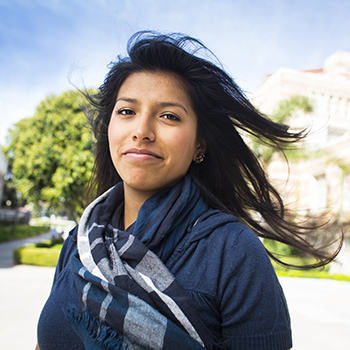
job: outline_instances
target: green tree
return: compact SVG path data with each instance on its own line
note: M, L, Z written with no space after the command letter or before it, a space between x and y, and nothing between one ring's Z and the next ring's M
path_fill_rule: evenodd
M92 140L92 134L85 116L81 108L85 103L81 94L76 91L68 91L59 96L50 96L46 98L39 104L33 117L24 119L18 122L13 129L9 130L9 145L3 149L12 170L13 181L17 189L28 202L37 203L41 201L50 203L50 209L64 209L68 211L70 217L77 221L83 210L86 186L90 177L93 165Z
M288 123L288 120L292 117L295 112L300 111L304 113L311 113L314 109L313 104L309 98L304 96L300 96L296 95L288 99L281 101L278 106L274 113L272 113L271 120L275 122L283 124ZM274 153L278 151L277 149L271 147L264 144L258 140L254 140L252 143L252 147L254 151L258 156L262 164L266 167L270 162ZM288 157L296 159L304 157L308 157L303 150L298 150L294 149L286 152Z

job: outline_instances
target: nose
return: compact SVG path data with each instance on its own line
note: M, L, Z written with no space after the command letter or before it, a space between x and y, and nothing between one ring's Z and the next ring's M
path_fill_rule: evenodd
M137 121L132 137L134 141L145 142L150 142L155 140L155 134L153 130L153 125L150 117L146 115L138 117Z

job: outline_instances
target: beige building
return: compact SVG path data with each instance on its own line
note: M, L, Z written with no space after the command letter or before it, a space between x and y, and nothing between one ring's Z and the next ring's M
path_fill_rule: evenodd
M274 73L267 76L254 97L253 103L265 113L270 114L276 109L281 101L296 95L307 96L313 104L314 112L307 114L296 111L288 122L292 128L309 128L309 134L304 143L309 155L307 159L296 161L290 161L289 169L284 161L276 155L269 165L268 170L270 178L281 191L285 201L292 208L314 214L323 213L326 208L331 209L334 222L341 224L346 234L347 239L339 260L343 263L332 266L333 272L350 274L350 52L337 52L326 59L323 68L311 70L296 70L285 68L280 68Z

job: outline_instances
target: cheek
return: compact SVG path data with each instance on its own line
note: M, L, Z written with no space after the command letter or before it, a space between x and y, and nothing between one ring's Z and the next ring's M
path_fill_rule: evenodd
M108 131L108 143L111 159L113 163L115 168L116 168L118 163L119 163L119 151L121 144L120 134L116 132L115 128L109 126Z
M121 144L123 137L123 130L114 123L111 122L108 128L108 141L111 152L117 147Z
M113 146L115 142L114 139L114 135L115 135L112 130L112 129L110 125L108 128L108 143L110 150L111 155L113 155L113 148L114 148Z
M196 134L192 131L191 130L187 131L186 129L186 132L181 133L177 135L173 138L174 142L174 150L178 150L179 156L183 157L186 155L191 158L192 158L196 150L197 146Z

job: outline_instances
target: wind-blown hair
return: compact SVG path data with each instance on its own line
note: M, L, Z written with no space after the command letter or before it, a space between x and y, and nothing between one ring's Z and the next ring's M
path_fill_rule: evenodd
M259 161L241 136L242 132L258 138L263 142L281 150L287 145L305 137L305 132L290 133L288 126L273 122L256 110L230 76L222 69L208 59L198 56L202 52L214 56L199 40L178 34L162 35L151 32L141 32L135 34L129 41L127 46L128 56L118 58L117 62L111 63L109 71L96 96L88 96L95 109L91 116L90 121L96 138L95 153L96 157L91 187L97 189L97 196L121 180L112 162L109 147L107 130L120 87L131 74L137 72L162 72L174 74L182 80L192 101L193 107L198 119L197 128L198 139L204 142L206 146L205 160L199 164L192 163L189 172L209 205L213 207L233 214L250 227L258 236L279 241L311 254L319 260L314 266L321 266L334 259L340 248L333 254L328 255L323 250L314 248L304 237L306 228L286 219L283 202L279 194L270 183ZM276 260L280 260L269 252L267 253Z

